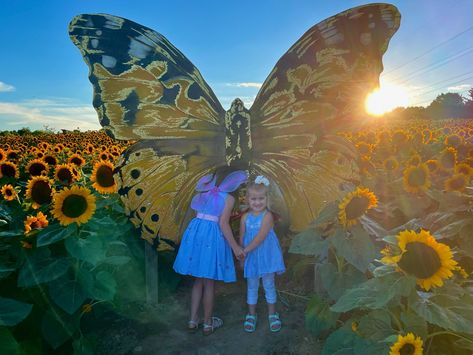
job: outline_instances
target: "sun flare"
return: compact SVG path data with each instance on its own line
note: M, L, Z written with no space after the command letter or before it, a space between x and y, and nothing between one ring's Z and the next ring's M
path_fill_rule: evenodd
M391 85L382 85L379 89L375 90L368 95L365 102L365 107L368 114L375 116L379 116L391 111L397 107L403 106L407 106L409 101L407 91L403 88L399 86Z

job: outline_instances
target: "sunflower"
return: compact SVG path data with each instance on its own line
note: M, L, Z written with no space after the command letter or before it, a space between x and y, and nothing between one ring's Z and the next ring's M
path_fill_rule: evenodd
M18 150L14 150L10 149L6 152L7 158L9 160L11 160L15 161L19 159L19 157Z
M456 134L452 134L448 136L447 136L444 143L445 143L446 146L458 147L459 145L463 143L463 138L460 136Z
M88 154L92 154L95 150L94 144L93 146L91 143L88 143L85 149L86 150Z
M54 155L50 154L48 154L43 157L43 161L49 165L50 166L56 166L58 162L57 163L57 159Z
M422 131L423 137L423 143L426 144L430 143L430 142L432 139L432 133L429 129L425 129Z
M44 176L37 176L30 179L27 184L26 197L33 201L33 208L37 208L41 205L45 204L49 204L52 200L52 195L54 191L52 187L52 181L48 178Z
M54 195L54 203L52 211L53 216L58 219L61 225L67 225L71 223L75 223L79 224L88 222L88 221L94 213L96 208L95 196L91 194L90 190L84 187L76 186L72 186L70 189L66 188Z
M110 154L108 154L108 151L102 151L99 155L99 159L105 161L110 160Z
M112 163L107 161L100 161L95 163L91 177L92 185L98 192L107 194L108 193L112 193L116 192L117 185L114 179L113 175L114 167Z
M394 171L398 169L399 165L399 164L396 158L394 157L389 157L383 161L383 166L386 171Z
M0 163L0 178L4 177L17 178L19 177L19 171L16 164L8 161L4 161Z
M73 154L68 160L69 163L77 165L79 167L83 166L85 163L85 159L79 154Z
M10 201L14 200L17 196L17 193L13 186L9 184L5 184L1 189L1 192L5 200Z
M2 161L6 160L6 152L2 149L0 147L0 162L4 162Z
M403 174L403 178L404 186L405 190L412 193L416 193L425 190L430 187L429 170L425 164L420 164L417 166L411 166L405 169Z
M357 144L356 143L356 148L357 148L359 153L361 156L365 156L370 155L373 149L373 145L362 141Z
M440 164L446 169L450 169L454 167L457 159L457 152L455 148L451 147L446 147L441 153L439 159Z
M445 180L444 186L445 190L450 191L463 191L466 187L468 183L468 178L464 174L458 173Z
M39 213L35 216L28 216L24 223L25 234L27 234L33 230L34 229L41 229L48 226L49 223L46 216L41 212L37 212Z
M440 164L439 164L438 160L430 159L425 162L425 164L429 170L430 173L434 173L435 172L440 168Z
M455 166L455 172L458 173L462 174L468 177L471 177L473 174L473 169L469 164L465 163L460 163Z
M405 336L398 335L397 340L390 349L389 355L423 355L423 342L421 338L416 336L412 333L409 333Z
M408 230L404 230L399 233L397 237L397 241L400 253L396 255L391 248L383 249L382 254L385 256L380 260L386 264L396 264L405 273L416 277L418 285L427 291L432 287L439 287L443 285L443 279L447 279L453 276L452 270L456 270L457 261L453 260L453 256L449 246L445 244L437 242L429 231L422 230L418 233Z
M47 172L45 173L47 174L49 170L49 167L47 163L40 159L34 159L29 162L25 168L28 173L32 176L38 176L43 175L43 171Z
M72 172L71 165L73 164L61 164L56 166L55 170L55 174L54 176L56 180L57 181L64 185L70 185L74 180L74 176Z
M346 195L339 205L339 212L338 216L341 224L347 227L357 224L359 218L363 216L367 211L377 205L377 199L374 193L370 191L366 188L359 187L355 190Z

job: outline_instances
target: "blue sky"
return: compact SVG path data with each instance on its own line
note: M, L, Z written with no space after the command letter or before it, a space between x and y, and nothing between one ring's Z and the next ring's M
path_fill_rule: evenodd
M69 39L67 27L73 16L82 13L107 13L127 18L160 32L187 56L200 71L226 109L234 98L239 97L249 106L256 95L259 87L278 60L307 29L328 17L352 7L368 3L363 1L331 0L218 1L152 0L129 1L117 0L16 0L3 2L0 9L0 37L2 41L0 60L0 130L12 130L21 128L42 129L44 125L56 129L65 128L96 129L100 128L92 103L92 87L87 78L88 70L78 50ZM426 105L442 92L458 92L465 94L473 83L473 22L473 0L400 0L390 2L398 7L402 16L400 28L393 38L383 60L385 69L381 79L405 86L410 93L410 104ZM440 44L440 46L417 60L413 59ZM451 38L467 29L464 34Z

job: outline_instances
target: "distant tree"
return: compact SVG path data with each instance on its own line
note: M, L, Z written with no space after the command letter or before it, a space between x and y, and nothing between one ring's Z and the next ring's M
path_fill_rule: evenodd
M433 118L441 119L444 118L460 118L466 116L464 100L460 94L456 93L443 93L438 95L427 108L429 115Z
M465 99L465 105L466 117L471 118L473 118L473 88L471 88L468 92L467 96Z
M429 117L426 108L425 108L421 106L416 106L412 107L398 107L396 108L388 114L387 113L388 118L401 119L425 119Z
M17 134L21 136L31 134L31 130L28 127L24 127L20 129L17 132Z

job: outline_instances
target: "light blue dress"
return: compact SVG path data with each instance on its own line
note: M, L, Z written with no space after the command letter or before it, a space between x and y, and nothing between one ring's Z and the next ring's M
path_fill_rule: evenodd
M183 235L179 249L173 268L179 274L224 281L225 282L232 282L236 281L236 276L232 251L219 226L219 222L194 217L190 222ZM196 212L219 217L223 213L224 203L219 204L207 203L196 211ZM228 193L224 192L218 192L219 197L224 201L228 197Z
M261 244L260 244L246 256L244 264L244 278L250 278L260 277L264 274L271 273L283 273L285 269L281 248L273 228L271 228L267 236ZM251 213L248 213L245 223L245 233L243 239L244 247L248 246L258 233L260 229L266 211L255 216Z

